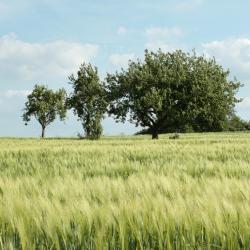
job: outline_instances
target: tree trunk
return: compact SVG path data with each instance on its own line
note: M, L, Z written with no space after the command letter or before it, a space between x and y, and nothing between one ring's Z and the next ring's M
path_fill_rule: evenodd
M43 139L45 136L45 126L42 126L42 131L41 138Z
M158 139L158 130L156 129L152 129L152 139Z

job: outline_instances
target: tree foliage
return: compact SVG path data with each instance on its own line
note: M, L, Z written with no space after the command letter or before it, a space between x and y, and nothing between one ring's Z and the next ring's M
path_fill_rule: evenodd
M98 70L90 64L82 64L79 69L76 76L72 75L69 77L70 83L73 88L73 92L72 92L68 101L69 107L73 108L74 114L78 116L79 120L81 121L85 132L86 138L91 139L98 139L102 134L102 129L101 122L104 116L106 110L107 104L105 90L102 84L98 75Z
M53 90L49 89L43 85L35 85L35 86L31 94L28 95L24 110L23 119L27 124L33 116L39 122L42 128L42 132L41 137L44 138L45 136L45 128L55 120L57 116L62 120L64 120L66 116L66 104L65 106L66 98L66 92L64 89L60 89L54 92Z
M238 101L235 96L240 84L235 78L233 81L228 80L229 72L216 63L215 59L207 59L203 56L198 56L195 52L191 54L180 51L176 51L172 53L163 53L160 49L156 53L145 50L145 61L130 61L127 69L123 69L115 74L108 74L106 80L106 87L110 102L109 113L114 115L115 119L124 122L129 112L130 116L130 121L141 127L149 128L153 138L158 138L158 133L163 129L167 127L181 128L188 125L192 126L196 131L217 131L222 130L223 124L228 114L231 113L235 105Z
M245 131L250 130L250 122L248 121L242 120L240 117L233 113L233 114L229 116L227 121L225 123L224 130L227 131L234 131L232 132L241 131Z

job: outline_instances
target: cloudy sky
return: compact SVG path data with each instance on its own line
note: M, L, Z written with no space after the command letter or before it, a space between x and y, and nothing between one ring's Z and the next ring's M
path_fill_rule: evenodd
M142 56L145 49L157 50L160 46L164 51L171 51L175 49L190 51L194 48L200 53L216 57L217 61L225 67L231 69L231 77L236 76L244 85L238 95L245 100L237 106L237 112L242 118L250 120L250 31L249 27L250 19L250 0L237 0L128 0L124 1L120 0L0 0L0 136L38 136L40 132L38 124L34 121L28 126L24 126L21 116L26 96L36 83L42 83L54 88L64 87L69 90L67 77L72 73L74 73L82 62L90 62L98 66L102 79L105 74L126 66L128 60ZM47 134L51 136L74 136L83 129L76 118L69 114L65 123L58 122L48 127ZM130 134L138 130L131 124L116 124L110 117L103 122L105 135L118 134Z

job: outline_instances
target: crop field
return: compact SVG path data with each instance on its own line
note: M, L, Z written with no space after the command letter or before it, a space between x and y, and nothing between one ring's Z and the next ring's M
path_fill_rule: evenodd
M0 139L0 249L240 249L250 249L250 133L206 133L204 134L185 134L176 140L170 140L168 135L162 135L159 140L151 140L149 136L121 137L105 137L99 141L92 141L72 139L14 139L4 138Z

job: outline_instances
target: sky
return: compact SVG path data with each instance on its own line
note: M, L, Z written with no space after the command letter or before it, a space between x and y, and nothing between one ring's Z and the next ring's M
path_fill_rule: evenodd
M235 77L244 85L237 95L244 99L236 108L237 113L242 119L250 120L250 31L249 27L250 19L250 0L244 0L145 0L24 0L0 0L0 136L36 137L40 135L40 128L35 119L26 127L21 117L26 99L35 84L44 84L53 89L57 89L63 87L69 91L68 76L76 72L82 62L90 62L98 67L102 79L104 79L107 72L114 72L127 65L129 59L143 58L144 49L156 50L160 48L164 51L173 51L178 48L190 53L193 48L199 53L216 58L217 62L231 70L231 78ZM75 136L83 131L80 123L70 111L65 122L57 121L48 127L47 136ZM104 135L132 134L140 129L129 123L116 123L110 116L103 121Z

